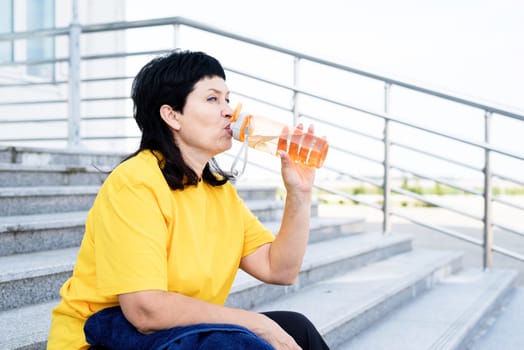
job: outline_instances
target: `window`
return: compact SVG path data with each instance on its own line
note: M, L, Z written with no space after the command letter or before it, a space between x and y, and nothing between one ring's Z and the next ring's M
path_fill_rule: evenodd
M42 29L53 28L55 25L55 0L26 0L26 28L28 31ZM28 61L35 61L54 58L55 54L55 42L53 37L39 37L27 40L26 54ZM27 68L27 74L48 78L54 78L54 64L47 64L29 65Z
M13 0L0 0L0 33L9 33L13 32ZM0 41L0 62L13 62L13 41Z

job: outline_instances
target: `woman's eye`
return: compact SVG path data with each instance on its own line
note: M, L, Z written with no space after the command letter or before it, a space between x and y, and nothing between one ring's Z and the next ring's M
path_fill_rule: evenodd
M211 96L206 100L213 102L213 101L217 101L217 97L215 96Z
M230 103L230 99L228 98L225 99L225 100L228 105Z

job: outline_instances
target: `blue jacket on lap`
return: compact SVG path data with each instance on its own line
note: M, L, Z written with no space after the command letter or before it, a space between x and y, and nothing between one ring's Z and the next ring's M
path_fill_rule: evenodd
M227 350L275 350L270 344L247 329L238 325L224 324L199 324L162 330L146 335L139 333L133 325L126 320L119 306L101 310L90 317L86 322L84 329L87 342L92 345L101 346L114 350L192 350L214 350L218 349Z

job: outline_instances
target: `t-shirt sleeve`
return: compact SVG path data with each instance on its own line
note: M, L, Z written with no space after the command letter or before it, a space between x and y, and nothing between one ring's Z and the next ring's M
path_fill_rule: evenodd
M158 202L159 200L152 189L144 184L125 185L106 193L102 203L94 214L97 215L93 225L97 225L96 230L95 243L97 286L97 292L103 295L113 295L144 290L167 290L167 260L166 243L168 230Z
M251 211L245 204L241 199L241 206L242 216L244 220L244 245L242 255L244 257L254 252L258 248L264 244L272 242L275 238L274 234L262 224L259 220Z

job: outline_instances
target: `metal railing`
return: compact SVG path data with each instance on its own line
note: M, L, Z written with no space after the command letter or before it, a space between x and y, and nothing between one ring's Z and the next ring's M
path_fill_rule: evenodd
M129 84L134 74L123 71L113 74L85 74L87 64L99 62L120 62L135 59L144 61L171 48L184 46L182 34L191 36L195 46L206 48L210 41L219 40L222 48L213 47L218 56L228 56L241 45L243 61L237 65L235 60L223 62L229 77L234 78L232 96L250 101L255 105L264 106L294 124L299 118L313 122L325 130L330 142L330 155L321 171L324 176L349 180L376 188L381 200L373 201L333 186L317 184L317 189L383 211L383 233L392 231L391 217L396 216L422 226L482 247L484 268L492 266L492 253L496 252L524 262L524 254L510 248L493 244L493 229L502 230L518 236L524 236L524 230L497 220L493 211L494 205L502 205L522 213L524 206L494 193L496 183L510 183L517 188L524 188L524 181L514 167L493 167L494 159L514 162L523 169L524 159L522 148L513 149L495 144L492 140L493 122L510 121L520 128L524 126L524 112L504 108L361 70L229 32L181 17L89 25L80 25L75 19L69 27L27 32L0 34L0 42L15 43L37 37L68 38L69 50L63 56L35 61L20 59L0 64L0 98L0 143L14 145L52 145L56 147L80 147L87 148L108 147L106 143L138 139L138 129L126 125L132 120L129 105ZM81 47L82 38L102 33L125 33L132 39L134 30L168 27L165 49L138 49L134 51L89 52ZM481 130L482 135L463 136L446 127L454 123L433 123L437 119L412 118L410 113L400 113L391 106L403 94L414 94L425 99L433 99L415 117L425 114L443 101L458 108L457 115L466 114L476 121L471 130ZM450 212L483 223L483 238L478 238L407 215L393 208L394 195L446 209ZM480 209L475 212L447 204L396 182L407 177L458 191L481 201ZM4 77L29 65L53 64L57 73L47 79L8 79ZM442 164L469 172L481 182L481 186L465 185L439 174ZM466 160L456 158L454 152L441 152L411 140L421 137L454 144L453 149L463 147ZM371 107L360 99L341 95L337 89L355 86L360 90L361 83L365 94L377 97ZM276 66L269 64L246 68L245 62L261 55L271 57L282 64L282 73L275 77ZM325 78L326 70L344 79L344 85L330 84L335 90L316 88L316 84ZM116 103L126 113L87 113L86 109L98 112L101 108L88 108L91 104ZM98 90L90 85L117 84L113 94L86 96L84 91ZM417 161L404 166L396 153L409 152L431 166L419 166ZM99 123L110 122L109 132L99 127L92 131L92 121ZM43 95L37 98L23 94L8 93L17 89ZM22 133L36 123L40 132L26 136ZM255 162L254 165L274 173L278 170ZM34 113L53 105L45 116ZM348 143L355 138L370 147ZM373 168L369 176L362 168ZM126 130L118 135L114 130ZM317 83L303 83L309 79Z

